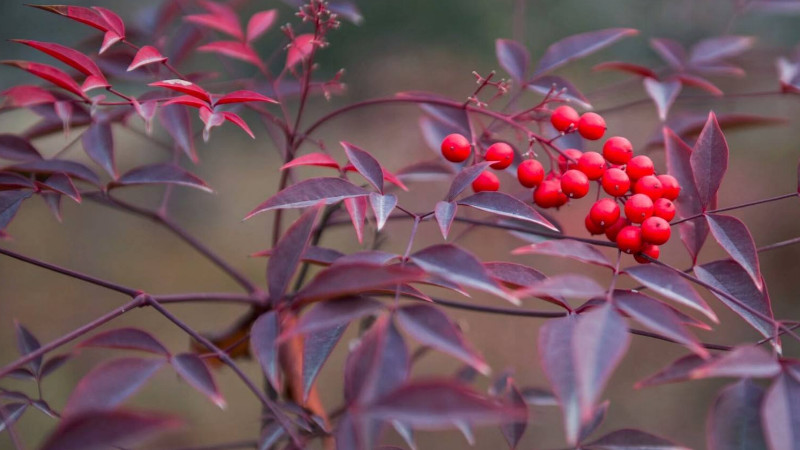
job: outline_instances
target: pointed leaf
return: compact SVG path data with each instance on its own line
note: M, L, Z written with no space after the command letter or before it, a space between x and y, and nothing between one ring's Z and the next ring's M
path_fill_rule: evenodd
M17 348L20 356L25 356L39 349L40 348L40 344L37 338L25 327L15 320L14 322L15 326L17 344ZM38 374L40 370L42 362L42 355L30 361L29 365L34 373Z
M375 314L384 309L383 303L368 297L361 297L353 296L320 302L308 310L300 319L294 327L284 332L280 339L284 340L299 334L310 334L344 326L358 319Z
M305 212L286 231L273 249L267 268L267 279L270 297L274 305L281 303L286 290L300 263L301 257L306 250L322 206L318 204Z
M688 448L674 443L668 440L639 430L631 429L622 429L610 433L594 441L584 445L587 450L691 450Z
M525 79L527 71L530 65L530 57L528 52L523 45L515 41L507 39L497 39L495 43L495 51L499 64L516 82L521 84Z
M135 445L163 431L176 428L182 423L179 419L152 413L137 413L117 410L115 411L92 412L82 415L68 418L61 422L55 432L52 433L40 450L100 450Z
M153 165L142 166L131 170L122 175L114 184L122 186L149 184L173 184L186 186L196 188L208 192L214 192L202 179L182 168L173 164L151 164Z
M313 34L303 34L295 37L295 38L290 45L287 52L286 67L290 69L294 67L298 63L308 58L314 49L315 42Z
M595 248L588 244L570 239L555 239L517 248L511 254L538 254L571 258L585 263L594 264L605 267L613 268L611 262L600 252Z
M49 65L39 63L24 61L2 61L3 64L18 68L26 71L55 85L80 97L85 99L86 97L81 88L74 79L64 72L59 69Z
M349 353L345 366L345 398L348 403L357 402L364 404L369 404L401 385L407 379L410 363L407 346L393 323L387 315L378 318L372 326L362 337L354 349Z
M78 203L82 202L80 193L71 180L66 174L57 173L50 176L43 182L36 182L36 185L43 190L51 190L58 193L69 196L72 199Z
M235 13L231 10L229 14L224 14L220 15L216 14L201 14L191 15L184 17L185 21L223 32L237 39L244 39L244 35Z
M770 378L780 374L781 366L778 360L761 347L751 346L742 346L723 354L701 366L694 369L690 372L690 378L695 379L714 377L763 378Z
M78 348L93 347L136 350L140 351L169 356L170 354L163 344L150 334L140 329L128 327L110 330L98 334L84 341L78 345Z
M125 25L122 19L115 13L109 9L97 6L93 6L92 9L98 13L102 18L108 26L109 30L114 32L121 37L125 37L126 32Z
M585 109L592 109L592 105L580 90L576 86L566 79L562 77L553 75L540 75L524 86L529 90L546 95L552 90L553 93L559 93L559 99L567 100L574 104Z
M525 203L507 194L500 192L480 192L458 201L458 204L472 207L484 211L518 220L526 221L541 225L554 231L559 230L534 209Z
M234 124L241 128L244 131L252 138L255 139L255 136L252 131L244 120L238 115L234 113L226 111L224 111L221 113L225 120Z
M45 361L42 367L40 376L43 378L47 376L55 371L72 358L73 354L68 353L54 356Z
M170 79L151 83L148 86L165 88L188 95L193 96L210 104L211 100L210 94L205 90L199 86L191 82L180 79Z
M435 207L434 215L441 232L444 239L446 240L457 212L457 202L438 201Z
M574 274L566 274L551 277L529 286L515 293L519 297L527 297L531 296L540 297L562 297L586 299L604 295L607 291L603 288L592 279L582 275Z
M16 42L29 46L49 55L61 61L88 76L94 76L105 81L105 77L97 65L92 59L80 52L71 48L55 43L44 42L18 39L14 39L11 41Z
M32 196L31 192L25 191L0 191L0 231L6 228L14 217L19 209L23 201Z
M767 392L762 405L761 418L763 429L771 450L797 450L800 446L800 382L787 373L777 377Z
M245 220L255 215L272 209L299 208L313 205L322 200L327 204L331 204L347 198L367 196L369 192L343 179L322 177L309 179L293 185L281 191L257 207L246 216Z
M480 163L465 167L462 171L457 174L452 183L449 191L445 199L447 201L453 201L462 192L493 162L489 161L485 161Z
M16 403L10 403L0 406L0 432L4 431L8 427L16 422L20 418L27 408L27 403Z
M254 65L257 67L262 67L263 63L254 49L245 43L237 41L217 41L198 47L196 51L205 52L217 53L231 58L240 60Z
M114 146L111 125L106 122L93 122L82 136L82 142L84 149L89 157L106 171L113 178L117 178L117 174L114 153Z
M681 192L675 203L679 215L685 218L694 216L703 212L703 207L694 177L691 160L693 152L669 127L663 127L663 133L665 144L668 173L677 179L681 187ZM690 220L679 225L681 238L695 263L698 254L708 234L708 227L706 222L702 220Z
M637 34L638 30L626 28L611 28L578 34L563 39L551 45L539 61L538 65L533 75L538 75L554 69L572 61L588 55L608 46L623 38Z
M656 73L648 67L637 64L618 61L608 61L596 65L592 67L592 71L614 70L651 78L658 78Z
M305 336L304 343L302 372L303 380L303 397L305 401L323 365L340 339L347 326L342 326L336 327L311 333Z
M690 283L670 269L650 264L651 265L639 265L625 269L624 273L656 292L678 303L693 309L703 314L715 323L719 323L717 316L696 290L692 287Z
M704 209L709 207L715 202L717 193L727 168L729 151L727 143L715 115L711 112L706 123L697 140L691 154L690 161L695 182L698 190L700 201Z
M712 450L767 450L764 434L760 419L761 404L764 396L765 389L748 379L743 379L722 389L710 411L707 423L707 449Z
M54 103L56 99L51 92L38 86L26 85L20 85L9 88L0 94L6 97L10 106L21 107L26 107L49 103Z
M217 99L214 103L214 105L230 104L235 103L262 102L271 103L278 103L276 100L253 91L245 90L239 90L228 93Z
M369 198L370 204L376 219L377 230L381 231L390 215L398 203L397 197L393 194L387 194L383 195L376 193L370 193Z
M57 14L61 15L93 27L104 32L112 29L104 17L96 10L79 6L57 5L30 5L33 7Z
M707 64L719 61L725 58L735 56L749 49L754 43L754 38L747 36L718 36L712 38L706 39L699 42L692 47L689 59L689 63L693 65Z
M384 186L383 183L383 172L381 166L375 158L367 152L352 144L342 141L340 143L343 147L348 158L359 173L373 186L380 192L383 193Z
M330 167L339 170L340 168L339 164L329 155L325 153L312 153L296 157L289 162L280 167L280 171L293 167L311 165L309 166Z
M603 423L610 404L610 400L606 400L596 407L593 413L592 419L581 427L579 438L580 443L584 441Z
M277 312L273 310L265 313L258 317L252 326L250 333L250 345L256 358L260 364L263 371L273 388L280 392L282 388L280 377L278 337L281 331Z
M418 269L412 267L390 266L380 266L368 263L344 263L332 266L318 273L295 297L295 302L304 303L318 301L355 294L360 294L366 291L384 288L393 288L398 284L418 281L422 281L425 277L424 273Z
M367 197L363 196L358 197L344 198L344 204L348 214L350 217L359 243L363 243L364 232L366 217L367 203L368 205Z
M687 86L697 87L706 91L715 96L720 96L724 95L723 91L719 89L719 88L708 80L702 77L694 75L686 74L680 74L676 77L683 84Z
M650 40L651 46L670 67L674 69L682 69L686 61L687 57L685 49L677 42L673 40L664 38L655 38Z
M557 398L563 414L563 420L567 442L571 444L577 442L581 421L574 355L575 347L572 342L577 338L575 332L577 321L575 316L571 315L563 318L549 320L542 325L539 331L538 348L539 362Z
M657 109L659 118L662 122L666 120L669 111L672 105L677 98L681 90L682 86L681 82L676 80L662 81L658 81L653 78L645 78L643 82L645 90L654 102Z
M182 378L194 388L206 396L216 405L222 409L226 409L226 402L219 391L211 373L204 361L194 354L186 353L174 355L171 361L173 367Z
M164 107L160 108L159 116L161 120L160 122L172 138L178 148L195 163L198 159L194 143L193 133L188 109L182 106L174 105L175 106Z
M271 27L277 17L277 10L273 9L269 10L263 11L254 14L249 20L247 26L246 39L248 42L256 39L259 37Z
M718 214L707 214L705 217L708 222L711 233L717 241L729 255L745 269L760 290L762 287L762 279L756 247L752 237L746 225L737 218L730 216Z
M163 56L156 47L148 46L142 46L137 52L133 60L126 70L129 71L135 70L146 65L167 61L167 57Z

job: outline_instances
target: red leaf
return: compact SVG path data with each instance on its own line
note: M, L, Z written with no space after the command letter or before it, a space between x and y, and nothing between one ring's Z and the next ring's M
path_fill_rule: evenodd
M115 163L113 138L110 124L106 122L93 122L82 136L82 142L84 149L87 154L94 162L100 166L113 178L117 178L117 172Z
M127 71L131 71L139 68L143 66L155 63L160 63L166 61L167 57L163 56L156 47L148 46L144 46L139 49L130 65L128 66Z
M344 199L344 205L350 217L359 243L363 243L364 231L366 216L367 205L368 205L367 197L363 196L359 197L353 197Z
M480 163L466 167L457 174L452 183L445 199L447 201L452 201L472 183L489 165L494 163L491 161L485 161Z
M201 52L207 52L216 53L247 62L260 68L263 67L263 63L257 53L247 44L236 41L217 41L201 46L196 49Z
M48 103L53 103L57 100L50 92L38 86L28 85L20 85L8 89L2 92L2 95L7 98L11 106L20 107L25 107Z
M388 287L393 288L398 284L421 281L425 279L424 273L417 268L396 266L381 266L368 263L344 263L334 265L318 273L296 296L295 301L301 303L305 303L363 293L369 291Z
M238 17L235 11L229 6L225 4L208 1L200 1L201 5L211 14L199 15L193 15L183 18L185 20L217 30L230 35L240 40L244 40L244 35L240 25Z
M638 34L638 30L627 28L611 28L607 29L577 34L563 39L549 46L547 50L540 60L534 74L537 75L550 71L567 63L595 52L614 43L623 38Z
M770 448L774 450L785 450L796 449L800 439L800 383L790 375L784 374L776 378L766 394L762 407L761 416L761 422Z
M640 265L625 269L625 273L655 292L703 314L715 323L719 323L717 316L705 301L689 283L672 270L654 265Z
M214 192L202 179L175 164L155 164L143 166L133 169L125 173L113 184L121 186L139 185L146 184L176 184L200 189L209 192Z
M655 38L650 40L651 46L659 55L671 68L679 70L683 69L687 56L685 50L681 44L673 40L664 38Z
M731 351L724 353L689 372L690 379L699 379L713 377L760 378L770 378L780 374L781 366L777 359L762 348L750 345L738 347Z
M123 39L123 38L113 31L109 31L105 33L104 38L98 53L101 54L105 53L110 47L119 42Z
M170 79L151 83L147 86L159 87L172 90L196 97L210 104L211 100L210 94L199 86L191 82L179 79Z
M525 76L530 64L530 57L526 48L518 42L507 39L497 39L495 43L495 52L500 65L516 82L521 84L525 80Z
M100 78L92 75L87 77L84 81L85 82L81 85L81 89L84 93L95 89L106 88L112 85L104 78Z
M339 164L329 155L325 153L321 153L312 153L296 157L291 161L281 166L280 170L284 170L292 167L309 165L312 166L316 166L334 168L338 170L340 169Z
M719 36L702 40L693 46L690 53L689 62L692 65L705 65L711 63L717 62L725 58L735 56L743 52L752 47L755 39L748 36Z
M245 90L239 90L228 93L217 99L214 103L214 105L218 105L234 103L253 102L279 103L273 99L253 91Z
M408 192L409 190L407 186L394 174L390 172L384 168L382 168L383 176L384 181L386 181L396 185L398 187L404 191Z
M287 52L286 67L291 68L303 60L308 58L314 49L314 34L303 34L295 37L295 38L290 45Z
M343 179L322 177L305 180L289 187L281 191L257 207L246 216L245 220L255 215L272 209L299 208L313 205L324 199L327 205L337 202L346 198L367 196L369 192Z
M247 25L246 40L249 42L255 40L268 30L274 23L277 17L277 10L273 9L269 10L263 11L254 14L249 20Z
M681 90L682 85L680 81L675 80L665 81L658 81L653 78L645 78L643 82L645 90L654 102L657 109L659 118L662 122L666 120L669 111L672 105L677 98Z
M688 448L674 443L666 439L639 430L631 429L622 429L607 434L595 441L585 444L586 450L691 450Z
M202 393L207 397L216 405L222 409L226 409L226 402L219 391L211 373L205 363L197 355L188 353L182 353L174 356L171 360L172 365L178 374L195 389Z
M3 64L19 68L47 81L84 99L87 98L78 84L66 73L52 66L39 63L23 61L8 61L2 61Z
M540 254L574 259L585 263L594 264L605 267L613 268L611 262L599 251L594 247L588 244L570 239L553 239L518 248L513 250L512 254Z
M383 183L383 173L382 168L378 161L371 155L367 152L352 144L342 141L340 143L343 147L348 158L358 172L372 185L380 192L383 193L384 184Z
M16 161L39 160L43 158L35 147L27 140L12 134L0 134L0 158L8 160Z
M170 354L163 344L150 334L140 329L127 327L111 330L100 333L84 341L78 345L79 348L88 347L93 347L136 350L140 351L169 356Z
M480 192L457 201L459 205L469 206L484 211L498 215L541 225L554 231L559 231L551 223L534 209L525 203L507 194L500 192Z
M58 428L49 437L41 448L43 450L100 450L114 447L135 445L160 432L180 426L182 422L178 419L152 413L137 413L119 410L115 411L94 412L79 416L67 418L60 423Z
M94 10L103 18L110 30L114 32L118 35L123 38L125 37L126 33L125 25L122 19L115 13L109 9L97 6L93 6L92 9Z
M382 397L402 384L408 376L410 365L410 360L407 347L394 324L385 314L378 318L372 326L361 338L358 343L348 355L345 365L345 387L344 392L345 398L348 403L372 404L375 400Z
M378 231L381 231L393 210L396 206L398 202L397 197L393 194L382 195L377 193L370 193L369 199L376 221L376 227Z
M79 6L57 5L30 5L30 6L67 17L71 19L93 27L101 31L106 32L112 29L111 25L107 22L106 18L101 15L98 8L92 9Z
M760 418L760 412L765 390L760 386L749 379L742 379L735 383L727 386L721 390L709 413L706 430L708 450L726 450L735 448L748 449L767 449Z
M456 215L457 209L457 202L450 202L440 201L435 205L434 215L444 239L447 239L451 227Z
M250 331L250 344L256 358L260 364L263 371L273 388L280 392L282 388L280 374L278 337L281 331L278 315L276 311L270 311L260 315L253 324Z
M97 65L92 59L80 52L69 47L54 43L43 42L28 40L15 39L11 41L24 44L43 52L61 61L88 76L94 76L106 82L104 75Z
M234 113L226 111L224 111L221 113L225 120L230 122L236 125L246 132L252 139L256 139L253 133L245 121L241 117Z
M211 106L205 101L193 96L187 95L180 95L164 102L161 107L164 107L175 104L185 105L200 109L203 108L211 110Z
M707 214L705 217L708 222L710 230L716 240L731 257L735 261L739 263L748 273L757 287L763 290L762 276L760 270L758 256L755 244L751 235L746 225L737 218L730 216L718 214Z
M729 152L727 143L715 115L711 112L705 125L696 142L690 158L690 163L699 195L700 202L705 209L716 203L716 195L728 166L728 158Z
M605 62L596 65L591 69L594 71L615 70L651 78L658 78L656 73L649 68L638 64L616 61L611 61Z
M306 250L314 227L322 207L320 204L310 208L288 228L274 248L267 269L267 279L270 297L273 304L283 303L283 297L290 282L300 262L301 256Z

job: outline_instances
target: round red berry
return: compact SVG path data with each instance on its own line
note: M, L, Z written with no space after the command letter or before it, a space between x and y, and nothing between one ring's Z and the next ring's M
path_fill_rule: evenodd
M681 188L676 178L670 175L666 174L656 176L661 183L663 188L662 196L669 200L675 200L679 195Z
M500 182L497 176L493 173L487 171L483 171L472 183L472 188L474 192L491 191L497 191L500 186Z
M578 166L578 162L580 158L583 154L580 150L574 149L567 149L563 151L563 154L558 157L558 164L561 174L570 169L576 169Z
M609 241L616 242L617 236L620 231L627 226L632 225L630 221L623 217L620 217L615 223L605 229L605 233Z
M606 168L606 162L602 155L596 152L584 152L578 160L577 169L586 174L589 180L597 180L601 178Z
M566 132L571 128L575 129L580 118L578 113L571 106L563 105L557 108L553 111L550 119L553 126L557 131Z
M559 179L549 179L540 183L538 187L534 190L533 199L534 203L543 208L547 208L556 207L561 205L561 200L560 196L564 195L561 191L561 185Z
M642 239L646 242L657 245L665 244L669 240L671 233L671 229L669 223L661 217L651 217L642 222Z
M606 228L616 223L620 216L620 208L614 200L607 198L603 198L594 203L590 209L589 216L594 223L601 227Z
M633 192L637 194L645 194L653 200L655 200L662 197L663 191L663 186L657 177L653 175L649 175L641 178L634 184Z
M603 137L607 127L604 119L598 114L592 112L588 112L583 114L578 122L578 130L581 136L589 140L597 140Z
M582 198L589 192L590 186L588 177L581 171L574 169L570 169L563 174L561 180L561 189L564 194L571 198Z
M517 174L518 179L521 185L528 188L532 188L539 185L543 181L545 172L543 166L538 160L533 159L523 160L518 167Z
M493 144L488 148L485 156L485 160L490 161L496 161L495 163L490 165L491 168L501 170L507 168L512 164L514 157L514 151L512 147L506 143L502 142L498 142Z
M465 161L470 155L471 151L471 146L469 140L461 134L455 133L445 137L441 145L441 152L445 159L452 162L456 162L456 163Z
M625 203L624 208L626 217L633 223L640 223L653 215L653 201L647 196L643 194L633 194Z
M624 195L629 190L631 182L627 174L623 170L616 168L611 168L604 172L601 183L605 192L612 196L617 197Z
M674 218L676 214L676 207L672 201L662 197L654 201L653 215L657 217L661 217L668 222Z
M598 235L604 233L604 228L596 223L591 219L590 215L587 215L585 219L585 226L591 235Z
M642 155L638 155L629 160L626 166L626 172L631 180L637 180L645 176L652 175L654 174L654 165L652 160L648 156Z
M640 227L632 225L628 225L620 230L616 237L616 242L620 251L627 253L638 253L643 247L642 231Z
M633 148L631 142L626 138L617 136L607 139L603 146L603 157L611 163L620 165L625 164L630 160L633 155Z
M653 259L658 259L660 255L660 250L659 246L651 244L643 244L642 250L638 253L634 255L634 259L638 262L642 264L646 264L652 262L643 255L648 256Z

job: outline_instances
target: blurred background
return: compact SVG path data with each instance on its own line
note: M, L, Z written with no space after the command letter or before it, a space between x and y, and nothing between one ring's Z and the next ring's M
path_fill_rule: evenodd
M778 92L775 57L789 54L800 39L800 16L750 13L735 18L734 2L721 0L496 1L418 0L399 1L357 1L365 20L357 26L347 22L329 37L331 45L319 53L320 75L329 77L344 67L347 92L328 101L320 98L310 102L306 122L344 104L401 91L435 91L461 101L476 87L471 72L501 71L494 56L495 38L521 38L535 61L552 42L575 33L611 27L634 27L642 33L558 71L584 92L598 111L646 97L642 85L619 73L590 71L600 61L621 60L657 67L663 65L647 43L650 38L667 36L688 46L705 37L727 33L757 36L755 47L736 60L748 73L742 78L710 78L727 93ZM65 199L62 224L56 221L43 201L37 198L27 201L7 231L13 239L2 243L3 247L152 293L239 292L239 287L205 259L154 223L86 201L79 205ZM213 130L209 143L197 142L201 162L193 169L215 189L214 195L178 187L169 206L175 220L255 281L265 284L265 260L247 256L269 247L271 212L241 223L243 215L274 193L278 183L279 155L255 116L244 115L257 135L254 142L230 124ZM800 105L797 96L772 95L713 99L690 87L682 94L701 97L677 102L672 113L736 112L786 118L784 125L728 131L731 160L720 194L720 207L790 192L796 190ZM706 380L635 390L631 386L687 352L680 346L633 336L631 348L603 395L612 401L606 420L594 436L626 426L674 438L690 448L705 449L704 431L707 412L720 388L731 380ZM45 343L122 304L124 296L0 256L0 360L4 364L17 358L13 322L17 319ZM166 449L256 438L259 424L259 405L228 369L215 373L230 407L222 411L167 370L163 370L127 403L133 407L176 413L186 418L186 428L163 436L141 448ZM412 106L386 106L354 111L322 127L317 136L333 149L345 139L372 152L393 172L412 162L435 157L418 130L419 109ZM492 316L449 310L497 374L511 369L519 386L547 386L537 361L536 338L541 320ZM0 2L0 53L3 58L53 62L29 48L7 41L16 38L75 44L98 34L89 28L12 0ZM526 242L500 231L470 230L456 223L452 240L489 260L524 262L548 274L579 270L607 283L607 272L562 259L509 255ZM777 318L800 319L797 293L800 271L800 245L761 254L761 262ZM748 224L758 246L800 236L798 199L790 199L733 212ZM74 386L91 367L115 354L100 350L83 351L42 384L45 399L58 411ZM640 151L659 123L653 104L647 101L605 114L611 134L626 135ZM558 407L533 407L533 419L519 448L553 449L565 446ZM132 311L101 329L135 325L156 334L174 353L188 349L187 335L151 310ZM245 311L242 306L208 305L175 306L170 309L196 329L212 332L224 329ZM351 327L323 370L318 384L328 410L340 406L343 365L349 341L357 336L356 326ZM119 169L165 158L147 139L121 128L114 131ZM758 335L714 298L706 296L723 323L713 332L697 332L703 340L730 345L758 339ZM428 211L447 190L448 182L415 182L408 193L399 193L401 204L414 211ZM40 444L56 421L32 409L15 426L30 449ZM73 1L81 5L99 4L117 11L127 21L146 20L157 0L130 2ZM461 367L454 359L431 352L414 366L414 376L451 374ZM419 449L465 448L466 440L457 432L419 432ZM574 201L556 215L569 234L586 235L582 220L591 201ZM349 252L361 249L351 228L341 226L325 234L322 245ZM403 253L410 226L400 221L387 225L382 249ZM240 1L246 13L277 7L280 23L297 22L290 7L278 1ZM148 207L158 206L160 188L138 188L125 191L123 198ZM26 112L3 113L0 132L16 132L33 122L34 116ZM477 429L475 449L505 448L498 428ZM663 249L663 259L682 268L691 264L677 236ZM0 88L35 82L26 72L0 67ZM51 156L68 142L61 133L35 142L40 151ZM414 248L442 241L434 222L425 222ZM216 58L199 54L180 67L189 71L215 66ZM275 27L258 44L267 53L286 42ZM700 257L703 262L723 257L723 251L710 238ZM3 380L3 387L36 393L31 382ZM475 294L469 301L503 306L501 301ZM256 363L241 363L251 377L261 377ZM658 169L664 170L662 149L651 148ZM91 164L77 145L68 156ZM798 345L786 339L785 352L798 357ZM530 299L525 307L548 310L548 304ZM300 178L325 173L307 168L296 171ZM0 433L0 448L12 448L7 433ZM509 192L517 189L510 175L501 178ZM388 431L386 442L401 444L399 437ZM121 85L124 92L138 93L136 84ZM520 104L534 105L540 98L532 94ZM479 377L476 384L484 390L490 380ZM156 136L166 141L165 131L156 125ZM144 35L136 43L149 44Z

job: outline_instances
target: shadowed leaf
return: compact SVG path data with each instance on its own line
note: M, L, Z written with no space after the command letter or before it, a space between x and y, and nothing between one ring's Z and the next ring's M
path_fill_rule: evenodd
M100 186L100 181L97 175L91 169L84 165L76 161L60 160L39 160L26 162L9 167L8 170L35 173L52 174L61 172L90 183L96 186Z
M570 36L550 45L545 53L541 58L535 71L534 76L550 71L569 62L588 55L610 45L623 38L637 34L639 31L629 28L611 28L601 30L583 33Z
M0 231L6 228L14 217L19 209L23 201L30 197L33 194L29 191L0 191Z
M512 287L517 288L532 285L547 278L543 273L533 268L521 264L506 262L487 262L483 265L489 272L490 276Z
M165 164L155 164L138 167L127 172L120 177L114 184L121 186L156 184L174 184L196 188L208 192L214 191L200 178L186 170L176 165L167 163Z
M381 231L383 227L384 227L389 216L396 206L398 202L397 197L393 194L387 194L383 195L376 193L370 193L369 198L370 204L376 219L376 226L378 231Z
M537 254L569 258L577 260L585 263L594 264L605 267L613 268L611 262L600 252L595 248L588 244L570 239L554 239L526 246L520 247L514 250L511 254Z
M690 375L691 371L707 363L708 362L696 354L690 354L675 361L655 374L635 384L635 389L663 384L684 381L690 379Z
M453 180L448 193L445 199L447 201L452 201L472 183L489 165L494 163L491 161L485 161L480 163L465 167L464 169L459 172Z
M712 407L709 413L706 430L706 441L708 450L767 450L760 418L761 405L764 395L764 389L749 379L743 379L722 389Z
M259 362L263 371L273 388L280 392L282 388L280 376L280 370L278 360L278 337L281 331L277 311L270 311L263 314L253 323L250 334L250 343L253 350L254 354Z
M180 150L195 163L198 161L197 153L195 148L190 115L187 107L179 105L171 105L173 106L163 107L159 110L160 123L166 130Z
M297 208L311 206L323 200L327 204L331 204L347 198L367 196L369 192L345 180L338 178L323 177L308 179L293 185L281 191L257 207L246 216L245 220L255 215L272 209Z
M40 344L37 338L25 327L15 320L14 320L18 352L20 356L25 356L39 349L40 348ZM42 362L42 356L33 359L29 364L29 366L35 374L38 374L40 370Z
M27 408L27 403L15 403L10 403L0 406L0 432L4 431L8 427L16 422L23 414Z
M346 329L346 325L332 328L311 333L305 336L304 343L302 374L303 378L303 391L304 399L307 399L312 386L323 365Z
M211 373L203 360L194 354L186 353L174 355L171 361L172 365L178 374L188 383L194 388L205 395L215 404L223 410L226 406L226 402L219 391Z
M160 432L176 428L181 425L181 421L174 418L152 413L138 413L118 410L114 411L94 412L65 419L49 437L40 450L103 450L113 447L136 445Z
M366 217L366 213L368 201L366 196L355 197L345 198L344 201L345 208L351 219L351 221L359 243L363 243L364 232Z
M716 203L716 195L728 166L728 158L729 152L727 143L715 115L710 112L706 124L698 137L690 158L690 162L698 192L700 202L705 209Z
M100 333L80 343L77 348L90 347L94 347L135 350L168 356L169 352L162 343L149 333L136 328L120 328Z
M382 302L366 297L347 297L318 303L307 311L300 319L294 327L288 330L281 336L281 340L300 334L309 334L323 331L343 326L363 317L376 314L384 308Z
M109 174L112 178L117 179L117 174L114 156L114 146L111 127L109 123L105 122L93 122L82 136L82 142L84 149L89 157Z
M452 224L457 212L457 202L438 201L435 207L434 214L440 230L444 239L446 239L449 234Z
M283 301L283 296L300 262L302 255L306 251L313 229L323 205L319 204L305 211L286 231L273 249L267 268L267 279L270 297L274 305Z
M687 59L687 55L685 50L682 45L672 39L662 38L655 38L650 40L650 45L667 64L674 69L682 69Z
M545 95L549 92L560 93L559 98L567 100L576 105L584 109L590 110L593 108L590 102L578 88L565 78L553 75L541 75L530 81L525 87L529 90Z
M356 146L347 142L343 141L340 143L343 147L348 158L359 173L373 186L380 192L383 193L384 186L383 173L382 167L379 163L371 154Z
M670 269L657 266L652 265L639 265L625 269L624 273L661 295L683 305L693 309L703 314L715 323L719 323L717 316L697 291L693 288L689 282Z
M363 404L370 404L399 386L407 379L410 363L407 347L392 321L386 315L378 318L369 330L363 335L355 348L349 353L345 366L345 398L349 403L356 402Z
M495 51L499 64L512 78L517 83L522 83L525 79L526 73L530 65L530 57L528 52L523 45L515 41L507 39L497 39L495 42Z
M381 266L368 263L344 263L334 265L322 271L303 288L295 297L296 302L306 303L357 294L371 290L389 287L393 288L398 284L425 280L425 274L417 268L396 266Z
M457 202L458 204L472 207L477 209L495 214L541 225L554 231L559 230L534 209L525 203L507 194L500 192L480 192L468 197L463 198Z
M0 158L15 161L22 161L42 159L41 155L35 147L26 139L10 134L0 134Z
M563 275L557 275L528 286L514 294L522 298L531 296L540 297L561 297L585 299L604 295L606 290L592 279L582 275L574 274L567 274Z
M566 441L574 444L577 440L581 422L576 370L574 364L574 348L575 332L577 320L574 315L558 319L549 320L542 325L539 331L538 348L539 362L562 410Z
M760 290L763 286L756 246L750 233L746 225L737 218L730 216L718 214L707 214L705 217L708 222L711 233L717 241L729 255L745 269Z

